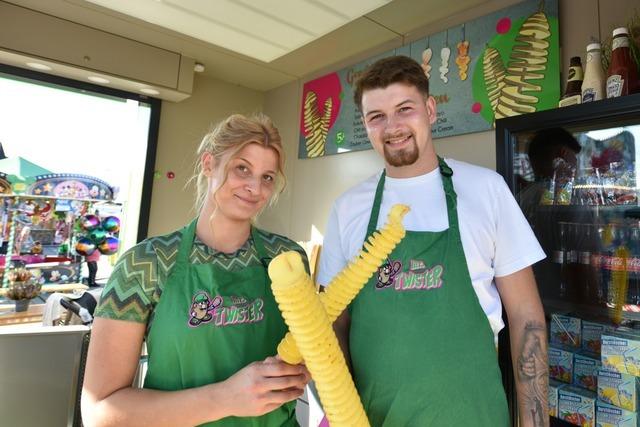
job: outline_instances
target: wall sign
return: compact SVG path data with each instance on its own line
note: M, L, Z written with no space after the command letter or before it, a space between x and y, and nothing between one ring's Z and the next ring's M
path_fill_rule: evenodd
M420 63L430 82L430 93L437 101L437 120L432 129L432 136L436 138L489 130L497 118L556 108L560 95L560 79L558 21L558 0L528 0L491 14L415 41L409 44L308 82L303 86L299 144L299 158L317 157L371 148L359 111L353 101L353 85L365 68L380 58L395 55L408 55Z

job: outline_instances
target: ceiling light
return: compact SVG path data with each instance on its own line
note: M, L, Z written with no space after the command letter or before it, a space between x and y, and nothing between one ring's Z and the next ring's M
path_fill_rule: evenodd
M102 84L107 84L111 82L107 79L102 77L96 76L90 76L86 78L92 82Z
M141 87L140 92L151 95L159 95L160 92L157 90L150 88L142 88Z
M200 73L201 73L205 71L205 67L202 63L196 62L194 66L194 71Z
M46 71L52 70L52 68L51 67L41 63L33 62L27 62L26 65L34 69Z

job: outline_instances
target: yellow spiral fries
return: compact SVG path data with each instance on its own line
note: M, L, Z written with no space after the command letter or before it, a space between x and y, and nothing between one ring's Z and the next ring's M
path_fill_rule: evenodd
M332 110L332 98L326 98L324 105L324 112L322 117L318 111L317 96L315 92L309 91L306 95L303 108L304 114L304 126L306 138L307 157L319 157L324 156L326 139L329 128Z
M332 427L349 426L370 426L353 382L333 329L321 302L316 296L312 281L306 272L300 254L294 251L290 251L280 254L269 263L268 273L272 281L271 287L284 319L292 334L315 382L326 415Z
M333 279L326 288L326 292L320 294L320 299L324 306L330 322L333 323L336 319L361 290L376 271L384 262L405 234L402 219L409 210L409 206L398 204L392 207L388 215L387 222L381 230L373 233L364 244L366 250L361 250L357 256L339 273ZM288 333L278 346L278 354L286 362L292 364L302 363L302 358L290 333Z

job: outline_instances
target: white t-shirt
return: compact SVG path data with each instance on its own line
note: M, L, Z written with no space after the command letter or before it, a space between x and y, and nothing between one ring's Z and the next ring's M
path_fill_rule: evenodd
M504 327L501 302L493 278L509 275L535 263L545 257L544 253L519 207L502 177L494 171L451 159L445 160L453 172L453 185L457 195L457 208L462 243L473 286L483 309L488 318L495 335ZM365 237L378 181L381 171L341 195L335 202L329 217L319 264L317 282L324 286L360 251ZM448 228L446 201L440 170L436 169L428 174L406 179L386 178L377 228L381 228L386 221L389 210L394 204L401 203L409 205L411 209L403 221L405 228L412 231L442 231Z

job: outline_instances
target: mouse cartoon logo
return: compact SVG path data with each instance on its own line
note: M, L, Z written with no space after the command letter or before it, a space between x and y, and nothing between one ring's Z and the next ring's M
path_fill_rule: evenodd
M385 288L392 285L396 276L402 267L402 263L399 261L393 261L387 260L383 265L378 268L376 288L381 289Z
M198 292L193 298L189 313L189 325L194 327L199 325L202 323L206 323L212 320L214 311L217 307L221 306L223 301L221 297L217 296L212 300L206 292Z

